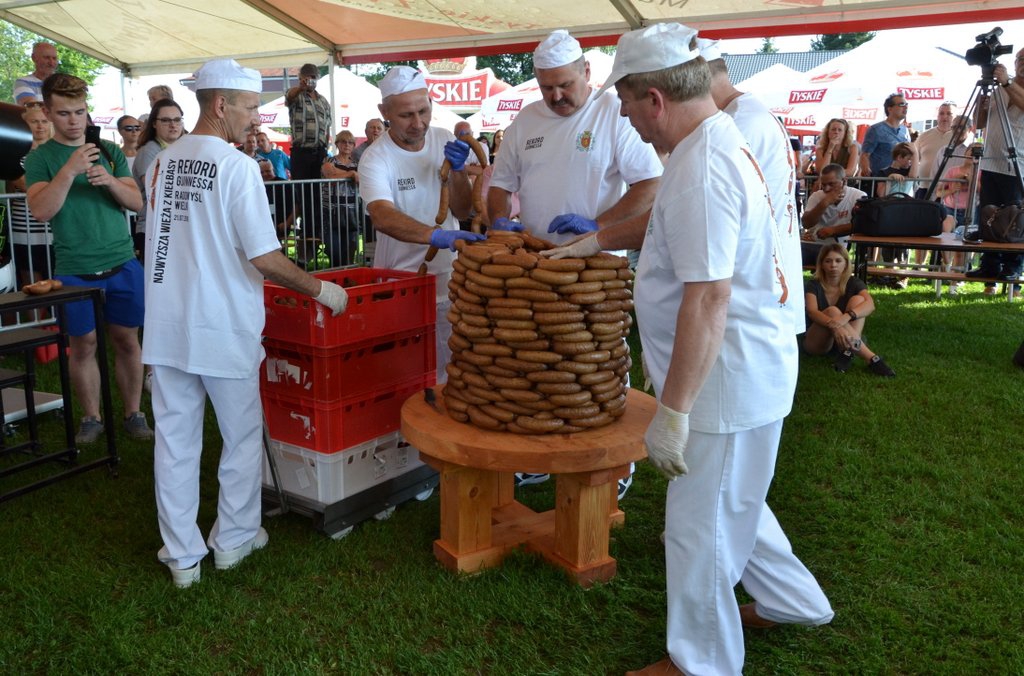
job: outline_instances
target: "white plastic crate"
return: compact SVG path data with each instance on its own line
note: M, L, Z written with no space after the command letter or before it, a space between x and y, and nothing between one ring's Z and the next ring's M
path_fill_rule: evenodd
M333 504L383 482L402 475L422 465L417 449L406 444L398 431L336 453L325 454L273 440L270 449L275 458L282 489L288 494L308 499L323 505ZM264 455L263 485L273 488L273 481L268 460Z

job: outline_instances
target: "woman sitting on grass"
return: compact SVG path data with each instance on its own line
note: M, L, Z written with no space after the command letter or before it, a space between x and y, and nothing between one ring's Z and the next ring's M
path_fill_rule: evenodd
M805 351L813 355L827 355L834 347L840 352L832 367L843 374L848 370L855 354L865 360L871 372L884 377L894 377L895 373L880 356L871 351L861 337L866 317L875 310L873 299L862 281L852 277L852 269L847 251L842 244L832 243L822 246L817 258L815 274L805 285L808 326L803 343Z

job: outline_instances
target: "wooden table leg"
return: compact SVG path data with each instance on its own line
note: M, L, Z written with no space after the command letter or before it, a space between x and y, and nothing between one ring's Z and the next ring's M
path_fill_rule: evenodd
M557 475L554 542L553 551L544 554L568 571L582 585L587 586L595 581L606 581L615 575L616 561L608 555L610 516L614 507L613 495L608 486L614 486L617 479L615 470L600 471Z

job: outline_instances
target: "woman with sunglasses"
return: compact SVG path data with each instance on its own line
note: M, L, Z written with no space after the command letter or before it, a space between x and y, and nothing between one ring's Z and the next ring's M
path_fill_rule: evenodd
M147 188L145 178L147 171L158 153L180 138L184 132L183 123L183 113L181 107L171 99L161 99L155 103L141 132L138 143L139 148L132 167L132 175L143 197L143 208L138 212L136 228L133 234L134 245L139 258L143 261L145 238L146 205L148 200Z
M142 126L138 119L130 115L126 115L119 118L115 123L122 140L121 148L127 160L129 168L133 167L134 160L137 155Z

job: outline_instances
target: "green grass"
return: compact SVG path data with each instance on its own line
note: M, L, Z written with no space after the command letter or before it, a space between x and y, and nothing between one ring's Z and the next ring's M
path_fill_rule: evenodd
M265 519L271 544L233 571L217 572L207 564L202 582L188 591L175 590L155 554L161 544L156 526L150 447L119 436L119 477L97 470L0 505L0 556L5 570L0 578L0 673L120 673L615 674L650 663L664 655L664 569L661 542L665 481L644 463L624 504L628 524L613 533L612 551L620 570L613 581L584 591L533 555L515 554L501 567L477 576L456 576L439 567L430 550L438 531L438 497L401 506L389 521L365 523L347 538L335 542L313 530L311 519L294 514ZM747 633L747 674L1004 674L1024 672L1017 591L1024 585L1024 512L1019 487L1022 474L1020 426L1023 373L1009 361L1024 336L1024 304L983 297L976 283L965 296L934 301L931 287L920 283L903 292L874 290L879 309L868 321L867 341L899 374L893 381L872 376L859 362L845 376L832 371L829 359L803 357L795 408L786 423L770 502L798 552L826 589L837 615L831 625L813 630L791 627ZM218 440L210 417L199 523L207 530L214 518ZM534 508L553 504L552 482L518 492ZM46 415L44 429L49 442L60 436L59 419Z

